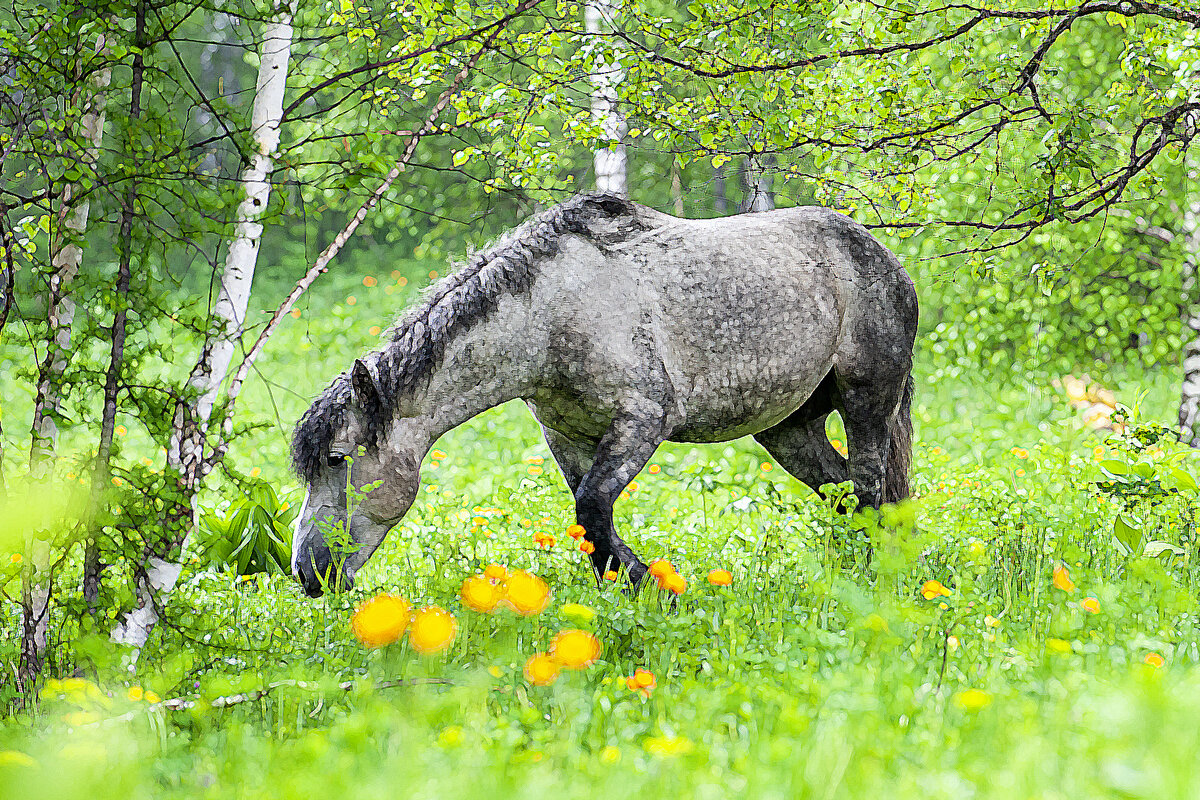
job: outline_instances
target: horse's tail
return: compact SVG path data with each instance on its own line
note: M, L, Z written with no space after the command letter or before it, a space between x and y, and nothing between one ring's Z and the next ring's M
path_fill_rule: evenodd
M910 497L909 475L912 451L912 431L911 404L914 384L910 373L907 379L897 413L892 426L888 461L886 467L882 500L886 503L895 503Z

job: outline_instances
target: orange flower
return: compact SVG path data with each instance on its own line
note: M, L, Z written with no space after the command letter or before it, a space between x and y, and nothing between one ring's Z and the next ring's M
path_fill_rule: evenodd
M506 590L505 603L515 612L524 616L532 616L540 613L546 606L549 600L549 589L545 582L537 576L523 570L514 570L509 577Z
M1155 668L1160 668L1165 665L1165 659L1159 654L1155 652L1150 652L1144 658L1144 663Z
M355 296L348 296L346 301L348 305L355 305L357 301Z
M573 524L568 526L566 531L569 536L576 539L583 537L586 531L582 525L577 524Z
M687 583L685 579L677 573L673 573L661 582L661 588L665 589L677 595L683 594L687 587Z
M351 619L351 624L354 635L366 646L372 648L382 647L399 639L409 625L411 610L409 603L399 596L388 594L380 594L358 606Z
M730 572L724 569L715 569L708 572L707 579L710 584L717 586L729 586L732 582L732 576Z
M1076 587L1069 574L1068 570L1060 564L1055 566L1053 573L1053 583L1055 587L1067 593L1073 593Z
M542 547L548 549L552 548L556 543L555 537L543 531L536 531L533 536L533 539L536 546Z
M486 576L478 575L467 578L463 583L461 589L461 597L464 605L475 611L483 613L491 613L503 598L504 590Z
M538 653L528 659L524 667L524 675L529 682L537 686L546 686L552 684L557 678L561 668L559 663L547 653Z
M1083 609L1093 614L1099 613L1100 607L1098 600L1093 597L1089 597L1080 602L1080 607Z
M928 580L922 585L921 592L922 597L928 601L940 596L949 596L953 593L939 582L935 580Z
M657 684L654 673L637 667L634 674L626 678L626 685L630 690L642 693L644 697L649 697L651 691L655 689Z
M377 279L372 276L365 276L362 281L363 285L369 288L377 285Z
M593 543L584 539L579 542L579 550L586 554L590 555L595 552L595 547Z
M509 575L508 570L503 566L496 564L489 564L485 569L483 574L489 579L500 582L506 581Z
M300 309L293 308L289 312L292 317L298 319L301 315Z
M420 610L413 616L409 639L411 645L417 652L428 655L445 650L454 640L457 630L457 622L450 613L437 606L430 606Z
M381 328L378 326L371 326L369 329L369 335L373 336L377 336L381 334Z
M660 580L675 572L674 568L668 560L664 559L659 559L651 563L648 571L650 575Z
M560 632L551 643L550 654L556 661L564 667L571 669L581 669L593 663L600 654L601 646L599 640L591 633L576 629L571 629Z
M618 576L617 571L613 570L607 570L603 576L604 580L613 581L617 580Z

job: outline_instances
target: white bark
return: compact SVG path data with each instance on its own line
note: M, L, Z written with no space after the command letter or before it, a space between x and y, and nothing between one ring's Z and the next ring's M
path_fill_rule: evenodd
M1185 299L1191 304L1185 308L1185 321L1190 337L1184 348L1179 425L1182 437L1194 447L1200 448L1200 297L1200 201L1200 151L1200 145L1194 139L1186 154L1186 188L1181 230L1187 258L1185 266ZM1194 132L1200 128L1200 114L1193 114L1188 122Z
M62 383L71 350L72 329L76 306L70 295L71 284L79 270L83 256L82 242L87 229L90 207L89 199L73 200L80 190L77 185L67 182L62 191L62 212L56 246L52 250L47 302L48 337L46 354L39 368L39 378L31 431L30 478L38 483L48 480L52 474L59 435L57 421L62 411ZM34 680L39 672L47 645L50 592L50 546L45 540L33 538L26 542L27 557L22 589L23 623L22 681ZM97 159L104 129L107 89L111 80L111 69L105 68L95 72L83 88L85 108L80 120L80 133L86 145L82 157L90 167ZM103 53L107 46L102 34L97 41L96 52Z
M236 214L234 231L223 268L219 296L213 308L210 333L188 380L190 400L178 404L167 456L169 466L180 474L182 487L190 494L192 517L186 528L188 533L195 526L196 490L204 462L205 429L236 349L245 330L246 317L263 227L261 220L269 201L271 174L280 138L280 128L293 33L291 0L279 3L275 17L264 26L256 93L251 116L255 152L241 175L242 198ZM153 553L137 586L138 607L127 614L113 632L113 640L142 648L158 619L156 600L172 590L182 568L166 560L171 553ZM182 540L168 544L182 547Z
M622 142L627 131L626 121L618 108L617 87L623 79L623 73L619 64L605 59L600 62L589 76L593 88L591 100L592 117L600 124L605 139L613 144L609 147L595 150L594 163L597 190L613 192L622 195L628 195L626 147ZM617 0L588 0L585 6L585 30L596 38L603 32L612 30Z
M754 158L747 159L742 172L744 199L741 209L744 212L758 212L774 210L775 206L773 188L773 177L768 169L774 165L774 158L769 156L760 161Z

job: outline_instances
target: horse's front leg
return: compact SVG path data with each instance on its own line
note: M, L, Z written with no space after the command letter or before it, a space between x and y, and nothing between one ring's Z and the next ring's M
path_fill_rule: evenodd
M656 419L618 413L600 440L592 463L575 492L577 521L585 530L584 536L595 548L591 556L593 568L601 581L606 572L624 566L632 583L637 586L646 572L646 566L618 535L613 522L613 506L620 494L645 465L666 437L665 424L661 418Z

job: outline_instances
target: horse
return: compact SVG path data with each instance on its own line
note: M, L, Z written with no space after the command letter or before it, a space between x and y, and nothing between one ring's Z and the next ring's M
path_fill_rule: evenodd
M813 489L850 480L860 508L898 502L909 495L911 374L918 308L914 284L895 255L850 217L821 207L798 207L709 219L679 219L611 193L584 193L534 215L439 282L386 333L382 347L357 359L312 404L295 426L291 451L293 467L307 489L294 532L292 570L308 596L353 587L355 575L408 510L418 493L420 463L439 436L494 406L519 397L531 410L571 492L597 577L617 569L636 588L648 569L613 527L613 503L664 441L708 444L752 435L787 472ZM840 455L826 438L825 418L835 409L843 416L849 456Z

